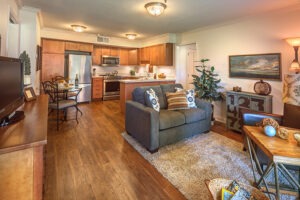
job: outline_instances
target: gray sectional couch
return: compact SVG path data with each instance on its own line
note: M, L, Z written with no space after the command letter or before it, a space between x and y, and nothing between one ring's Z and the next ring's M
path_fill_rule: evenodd
M184 110L167 110L167 101L165 93L168 92L175 92L175 87L183 88L181 84L165 84L167 85L149 86L135 88L132 94L133 100L126 102L125 125L127 133L134 137L138 141L150 152L156 152L159 147L174 143L184 138L192 136L196 134L207 132L211 129L211 115L212 111L211 104L196 98L195 103L196 101L197 108L192 108ZM160 107L160 112L155 111L154 109L146 106L145 91L151 88L156 92L159 99Z

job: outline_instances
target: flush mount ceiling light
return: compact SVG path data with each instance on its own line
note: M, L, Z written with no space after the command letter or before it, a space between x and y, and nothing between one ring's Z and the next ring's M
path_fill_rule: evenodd
M87 28L85 26L79 25L71 25L71 26L73 30L73 31L78 32L82 32Z
M134 40L135 39L137 35L135 34L126 34L126 37L130 40Z
M164 1L165 3L157 2L150 2L146 4L145 5L146 10L147 8L148 13L154 16L158 16L162 14L167 7L167 5L165 4L166 2L166 0Z

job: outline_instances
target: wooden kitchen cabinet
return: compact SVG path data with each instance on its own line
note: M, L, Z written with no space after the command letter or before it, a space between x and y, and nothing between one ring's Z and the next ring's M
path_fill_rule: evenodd
M101 65L101 64L102 48L99 46L94 46L93 52L92 55L92 64L95 65Z
M120 65L128 65L129 63L129 58L128 60L129 56L129 51L130 50L124 48L120 49Z
M128 52L128 65L137 65L139 64L138 57L138 49L130 49Z
M173 66L173 44L171 43L166 43L157 46L157 51L159 56L158 57L158 65L165 66Z
M119 56L119 48L114 48L113 46L110 50L110 56Z
M66 42L65 45L65 50L79 51L88 52L93 52L93 45L91 44L82 43L74 42Z
M103 78L101 77L95 77L97 78L92 78L92 99L94 100L98 100L103 98Z
M157 45L153 46L151 46L150 49L150 63L151 65L155 65L158 66L159 64L159 49Z
M63 54L44 53L43 52L42 59L41 80L42 82L51 80L53 77L58 76L64 76L64 54Z
M102 48L102 52L101 50L103 56L109 56L110 54L110 49L111 51L110 47L107 47L103 46Z
M42 53L49 53L64 54L65 48L65 42L63 41L48 39L42 39Z
M164 43L166 44L161 44L148 47L141 48L140 51L140 59L139 63L142 64L148 64L160 66L173 66L173 44L171 43Z
M143 47L145 48L141 48L140 51L140 64L150 64L150 47Z

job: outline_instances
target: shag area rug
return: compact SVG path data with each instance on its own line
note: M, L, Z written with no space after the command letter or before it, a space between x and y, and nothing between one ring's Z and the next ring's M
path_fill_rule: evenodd
M216 133L211 132L206 134L200 134L177 143L160 148L158 152L151 154L134 139L126 133L122 133L122 136L147 160L185 196L188 200L199 200L210 199L210 194L205 184L206 179L222 178L236 180L245 184L251 184L253 181L253 177L250 160L247 152L242 151L242 144ZM283 199L297 199L294 197L282 195Z

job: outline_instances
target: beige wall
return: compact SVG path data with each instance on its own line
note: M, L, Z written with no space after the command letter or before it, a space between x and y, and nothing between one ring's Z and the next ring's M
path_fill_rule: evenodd
M257 80L229 78L228 55L250 54L271 53L281 53L282 59L282 69L283 75L287 73L290 62L293 60L293 49L282 39L289 37L300 36L300 28L299 24L300 14L300 7L295 7L286 9L258 16L252 17L229 23L186 32L179 35L179 44L185 44L196 43L198 58L210 58L210 64L216 67L216 71L220 76L222 80L222 83L227 90L231 90L233 86L241 86L243 91L248 91L253 92L253 85ZM281 114L283 110L282 95L282 81L267 81L272 85L273 105L273 112L276 113ZM218 102L215 109L216 119L224 121L225 119L226 110L225 103L220 103Z
M0 29L1 41L1 45L0 49L1 51L0 55L3 56L8 56L8 37L9 23L9 19L11 15L18 21L19 19L19 10L15 0L0 0Z

